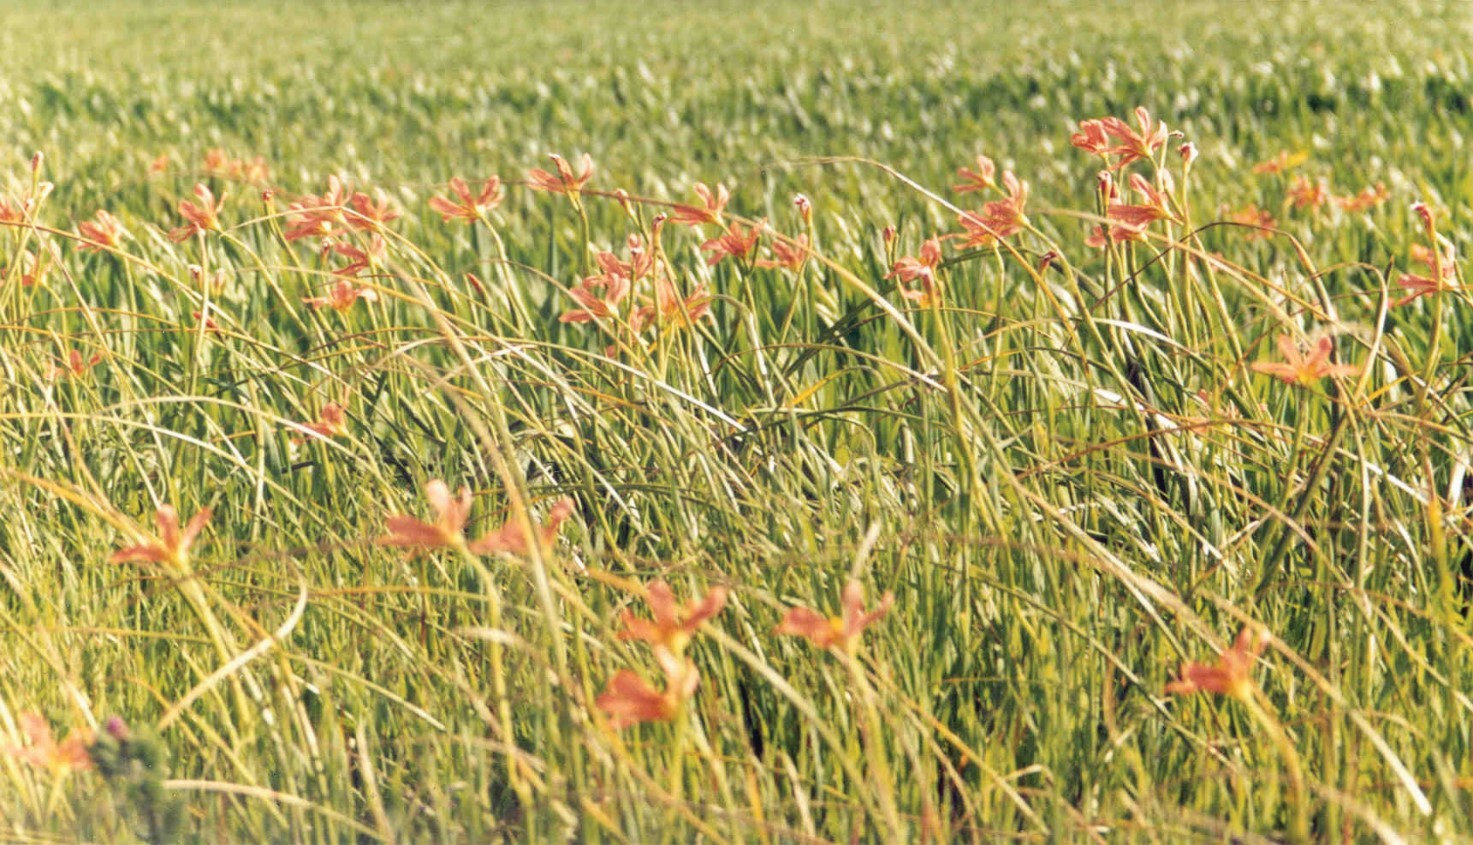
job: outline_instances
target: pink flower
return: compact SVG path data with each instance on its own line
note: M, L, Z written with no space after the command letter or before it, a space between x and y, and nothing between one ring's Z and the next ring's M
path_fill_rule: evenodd
M842 592L842 612L841 616L827 617L817 611L803 607L796 607L789 610L775 630L775 634L801 636L817 647L823 649L836 649L854 655L863 631L886 615L894 603L894 593L887 592L873 610L866 611L863 606L863 589L859 581L848 581Z
M743 227L740 223L733 221L722 234L701 244L700 250L712 253L707 259L708 265L715 265L725 258L730 257L740 260L746 259L756 247L766 223L763 221L753 226Z
M662 648L656 648L655 655L666 677L665 690L657 690L630 670L621 670L614 675L603 694L597 697L595 704L608 715L613 728L622 729L644 722L667 721L676 718L682 710L685 702L693 696L699 684L700 676L694 664Z
M484 182L479 193L473 194L465 181L459 177L452 178L448 186L457 199L456 201L437 196L430 199L429 204L432 209L442 215L442 223L457 219L467 222L474 222L481 219L485 213L497 207L502 201L501 183L499 177L493 175Z
M529 187L535 190L568 195L575 198L594 174L594 166L590 155L586 153L581 158L581 172L575 176L573 169L559 154L549 154L556 170L554 174L542 169L534 169L528 172Z
M1267 643L1267 636L1257 636L1252 628L1244 628L1231 646L1221 652L1215 664L1188 662L1182 665L1178 679L1167 684L1165 691L1173 696L1205 692L1246 700L1253 694L1251 672L1257 657L1262 653Z
M197 234L208 231L222 231L218 216L222 209L226 195L222 194L218 200L206 184L200 183L192 191L200 203L184 200L178 203L178 213L186 219L186 224L173 230L169 234L170 239L176 242L182 242Z
M508 520L498 529L485 535L469 544L469 549L478 555L505 554L528 559L532 554L532 542L526 534L520 519L513 518ZM557 535L562 524L572 515L574 508L572 500L564 498L557 501L550 510L547 521L539 526L535 524L537 551L541 557L549 557L555 549Z
M1253 371L1274 376L1289 384L1308 386L1326 377L1350 376L1359 373L1359 368L1349 365L1328 363L1334 347L1330 337L1324 335L1318 339L1309 355L1302 354L1298 345L1289 334L1280 334L1277 341L1284 362L1255 362L1250 366Z
M719 183L715 192L703 183L696 183L694 189L701 202L701 206L676 205L670 215L670 222L695 227L707 224L721 225L722 213L730 198L727 188Z
M1017 234L1028 224L1025 210L1028 194L1028 184L1020 180L1011 172L1006 172L1002 178L1007 194L1006 198L986 203L980 212L965 212L958 219L965 232L961 235L964 248L989 246L999 240Z
M78 224L78 231L83 240L79 247L80 250L101 252L105 250L116 250L128 234L119 220L105 210L97 210L93 221L85 221Z
M133 562L144 562L164 565L180 571L187 571L190 548L212 516L209 508L199 510L186 526L181 530L177 511L171 506L166 504L159 507L156 513L157 535L137 545L127 547L114 553L109 560L114 563Z
M638 618L630 611L623 612L624 629L617 634L620 640L639 640L667 649L673 653L680 654L701 625L720 612L727 600L727 590L722 587L713 588L704 598L692 600L683 606L677 603L672 590L666 582L660 580L652 583L647 590L646 598L653 616L653 621Z
M961 183L953 187L954 193L980 192L996 188L997 184L995 179L996 167L993 161L985 155L978 155L976 161L977 169L961 168L957 171Z

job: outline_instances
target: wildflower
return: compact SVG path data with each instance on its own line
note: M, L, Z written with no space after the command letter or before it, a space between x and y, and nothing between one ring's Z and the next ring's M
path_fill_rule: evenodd
M321 195L304 195L289 205L287 216L288 226L284 233L285 240L291 241L316 237L326 237L334 234L338 225L346 223L344 210L349 200L346 188L336 176L330 176L328 190Z
M1308 152L1299 152L1291 154L1286 150L1282 150L1272 158L1256 164L1252 168L1253 174L1277 174L1285 172L1294 168L1305 162L1308 158Z
M17 265L12 269L19 274L20 283L24 287L44 286L51 266L50 256L40 257L35 253L24 251L19 256ZM9 278L12 268L7 268L4 272L5 277Z
M1369 186L1354 195L1333 198L1333 202L1342 209L1352 213L1364 212L1379 206L1389 199L1390 193L1383 182L1377 182L1373 188Z
M349 215L347 221L350 227L356 229L374 229L400 217L401 213L381 188L375 188L372 195L361 192L354 192L349 203L353 213Z
M611 251L601 251L595 259L602 272L583 279L578 286L569 291L569 295L582 307L565 312L560 318L561 323L578 323L610 318L618 315L618 304L630 293L634 281L654 271L654 250L645 246L638 234L631 234L627 241L628 261L621 260ZM662 222L657 218L652 239L657 237Z
M1431 240L1435 235L1435 228L1433 211L1426 203L1420 202L1412 203L1411 211L1419 217L1422 223L1424 231Z
M489 533L470 543L468 547L473 553L486 555L502 553L524 558L531 557L532 546L526 534L521 520L517 518L508 519L498 530ZM572 500L564 498L556 502L549 513L547 521L539 526L535 525L538 556L549 557L555 548L556 538L561 525L572 515L574 508Z
M1247 239L1271 239L1275 234L1271 231L1267 231L1277 227L1277 221L1269 212L1259 208L1253 203L1242 208L1228 213L1227 221L1245 227L1252 227L1245 230L1244 235Z
M1331 337L1322 336L1316 341L1312 350L1308 356L1303 355L1294 339L1289 334L1280 334L1277 341L1284 362L1254 362L1250 368L1254 371L1274 376L1289 384L1308 386L1326 377L1352 376L1359 372L1359 368L1349 365L1328 363L1333 350Z
M990 158L984 155L978 155L976 159L977 170L973 170L965 167L958 169L957 174L961 182L952 188L955 193L981 192L987 190L997 188L997 183L995 178L996 166Z
M152 160L148 168L148 175L151 177L160 175L167 171L170 163L170 157L168 153L161 153Z
M806 195L799 193L794 196L793 203L801 219L805 225L811 225L812 221L813 209L812 202Z
M964 247L983 247L1015 234L1022 230L1028 223L1024 209L1028 196L1028 183L1018 179L1012 172L1005 172L1003 178L1003 184L1008 194L1005 198L986 203L980 212L964 212L958 219L965 231L962 235Z
M660 277L655 280L655 295L652 303L640 307L632 316L631 325L636 333L655 322L671 327L689 327L709 313L712 298L703 283L698 283L690 295L681 298L670 279Z
M1151 223L1160 220L1180 221L1180 219L1170 208L1170 194L1172 183L1169 174L1164 171L1160 175L1162 186L1160 190L1152 186L1149 181L1137 173L1132 173L1129 180L1131 188L1146 201L1141 204L1128 204L1116 203L1108 206L1108 217L1125 225L1143 229Z
M206 151L203 157L201 168L207 175L224 176L228 175L229 168L231 160L226 152L218 147Z
M192 311L192 316L199 324L201 331L220 332L220 326L216 320L207 312L219 310L212 304L204 311Z
M1079 121L1080 132L1071 135L1070 144L1091 154L1103 156L1107 155L1110 145L1109 137L1105 131L1104 122L1098 118Z
M373 234L366 247L339 241L332 243L326 251L331 252L348 259L349 263L332 271L337 276L354 276L363 271L377 267L386 254L386 243L382 236Z
M1192 142L1185 142L1178 148L1178 152L1185 166L1191 166L1199 156L1199 151Z
M670 586L662 579L649 584L646 595L653 617L653 621L638 618L630 611L625 611L622 617L625 628L617 634L620 640L638 640L667 649L676 655L682 653L689 641L702 624L719 613L725 605L728 594L724 587L715 587L702 599L689 601L684 607L677 604Z
M58 366L54 367L50 375L53 380L66 377L80 378L86 375L88 369L101 361L102 357L101 353L95 353L89 358L85 358L79 350L73 349L68 352L66 360L58 362Z
M1328 199L1328 182L1323 178L1313 181L1302 175L1296 176L1287 193L1287 198L1295 209L1316 209L1324 205Z
M95 251L100 252L106 249L117 249L127 233L118 219L105 210L97 210L93 221L85 221L78 224L78 230L83 241L78 248L84 251Z
M1085 240L1085 246L1095 249L1103 249L1113 243L1138 242L1146 242L1145 228L1121 222L1107 228L1100 225L1094 226Z
M345 434L347 418L344 408L339 403L327 403L323 407L316 421L302 423L301 425L322 439L330 439ZM308 437L295 437L292 442L299 444L309 439Z
M694 695L700 680L699 673L694 664L662 648L656 648L655 655L665 675L666 682L664 691L656 690L631 670L620 670L611 679L604 693L597 697L595 704L608 715L614 729L623 729L643 722L668 721L679 715L685 702Z
M888 591L873 610L866 612L863 607L863 591L860 582L851 580L843 587L842 596L842 616L826 617L817 611L803 607L790 608L774 631L780 635L792 635L804 637L816 647L824 649L838 649L851 655L856 652L863 630L886 615L894 603L894 594Z
M1172 695L1185 695L1202 691L1243 700L1250 698L1254 689L1250 674L1257 656L1261 654L1267 644L1267 634L1256 631L1252 628L1244 628L1230 647L1221 652L1215 665L1188 661L1182 665L1178 679L1167 684L1165 692Z
M359 299L369 302L374 301L378 298L376 293L373 289L356 286L346 279L340 279L330 288L327 296L303 298L303 302L313 308L318 308L329 306L340 312L344 312L351 308Z
M760 259L756 262L756 266L770 269L785 268L796 272L801 269L808 259L809 249L809 237L805 234L801 234L792 240L791 245L787 240L773 239L770 248L774 257L773 259Z
M485 180L479 193L473 194L465 180L459 177L452 178L449 183L450 190L459 201L450 200L439 196L432 197L429 201L430 208L442 215L442 223L457 219L469 222L480 221L485 213L497 207L502 202L501 180L494 175Z
M728 190L724 185L718 184L715 193L705 183L696 183L693 189L702 202L701 206L676 205L670 216L671 222L694 227L709 224L721 225L722 221L722 213L730 198Z
M1397 281L1398 286L1410 294L1399 299L1391 305L1395 307L1407 304L1423 296L1434 295L1450 289L1456 286L1457 269L1454 254L1450 247L1443 253L1441 259L1425 246L1419 244L1412 247L1412 254L1414 259L1423 263L1429 268L1429 275L1420 275L1409 273L1402 274ZM1440 271L1440 279L1436 278Z
M199 203L181 199L178 205L178 212L187 222L169 233L170 240L181 242L206 231L222 231L218 216L227 195L223 194L217 199L207 185L200 183L195 186L193 192Z
M9 746L8 752L33 766L58 773L70 770L89 770L93 765L89 751L93 738L89 730L72 730L61 743L55 740L50 727L45 718L33 712L26 712L19 715L20 728L28 743L23 746Z
M190 550L194 542L210 519L213 512L208 508L200 509L181 531L178 513L170 504L160 505L156 512L157 535L146 539L143 543L125 548L114 553L109 560L113 563L144 562L164 565L180 571L187 571Z
M578 286L569 290L569 294L581 308L567 310L559 317L559 321L565 323L581 323L613 318L618 315L618 306L630 290L629 280L622 276L592 276L582 280Z
M1164 121L1158 121L1153 129L1151 114L1143 107L1137 107L1134 112L1139 129L1133 129L1124 121L1114 117L1107 117L1102 119L1104 133L1117 141L1104 154L1118 156L1112 169L1117 170L1141 159L1149 159L1155 151L1164 145L1170 133Z
M407 548L414 552L431 550L444 547L460 548L464 543L464 527L469 517L471 495L468 488L462 486L454 498L443 481L436 479L425 484L425 495L435 515L434 523L427 523L406 515L395 515L388 518L387 523L390 533L378 539L379 544Z
M742 261L749 256L755 248L765 227L765 220L753 226L744 228L740 223L732 221L722 234L701 244L700 250L712 253L707 259L708 265L715 265L728 256Z
M923 307L938 303L940 295L939 284L935 272L942 259L941 240L935 236L924 242L917 257L905 256L896 261L886 279L898 278L901 284L920 281L920 288L901 288L901 296L915 300Z
M555 167L556 175L540 168L531 170L528 174L529 186L534 190L567 195L571 197L578 196L584 185L593 177L594 167L590 154L585 153L581 160L581 172L575 176L572 168L567 161L557 154L548 155Z

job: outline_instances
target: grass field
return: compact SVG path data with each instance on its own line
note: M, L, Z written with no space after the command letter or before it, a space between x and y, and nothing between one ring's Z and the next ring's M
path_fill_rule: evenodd
M1473 99L1473 13L1464 3L1055 2L1023 9L964 2L214 3L10 3L0 15L0 267L0 840L22 842L1473 842L1473 383L1473 307L1459 267L1473 207L1467 140ZM695 185L730 191L724 209L700 201Z

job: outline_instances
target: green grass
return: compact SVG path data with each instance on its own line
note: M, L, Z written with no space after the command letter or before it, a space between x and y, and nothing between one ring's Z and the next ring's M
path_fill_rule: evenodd
M93 770L57 771L0 755L0 838L9 841L416 841L841 842L856 841L1473 841L1473 552L1468 489L1471 301L1460 288L1390 308L1424 233L1410 203L1433 206L1439 236L1462 251L1473 197L1465 150L1473 21L1461 4L1057 3L1025 11L967 3L458 4L125 2L12 7L0 32L0 102L12 200L55 186L33 215L0 231L0 668L0 746L23 744L22 713L92 735ZM596 252L623 248L699 181L732 187L728 216L771 222L762 258L778 235L812 234L817 253L800 272L705 260L705 232L666 225L660 266L681 292L711 291L710 318L656 332L558 321ZM1086 247L1100 162L1068 143L1080 119L1129 113L1144 104L1203 153L1184 179L1175 138L1159 152L1182 223L1153 223L1151 241L1102 252ZM688 645L700 687L672 718L616 731L595 701L621 669L661 683L652 648L617 636L659 578L684 600L724 586L731 599ZM395 201L382 265L357 281L379 297L342 311L308 308L344 260L283 236L290 201L325 190L330 174ZM921 308L886 273L987 199L949 189L981 152L1030 182L1029 227L994 249L946 245L941 301ZM542 553L479 555L454 547L416 556L380 543L392 515L431 516L423 489L434 478L474 493L468 537L540 521L565 497L574 513ZM895 604L846 654L773 630L795 605L835 614L849 579ZM1184 661L1209 661L1245 627L1271 635L1242 696L1165 694ZM1277 335L1327 337L1356 375L1293 387L1250 369L1278 358ZM162 504L214 515L187 560L111 563L114 552L145 541ZM427 204L452 176L505 179L502 205L474 225L443 221ZM525 171L587 150L599 167L580 204L526 189ZM1383 181L1390 199L1367 211L1291 208L1292 176L1324 178L1339 197ZM197 181L227 193L221 231L175 243L166 238ZM273 192L201 169L210 148L267 160ZM132 233L116 250L80 251L75 226L103 208ZM295 443L329 401L347 407L344 435ZM1277 218L1270 238L1214 222L1251 203ZM1308 155L1292 175L1251 172L1282 149ZM21 285L24 252L50 257L44 285ZM53 372L71 350L100 359L77 378ZM811 232L791 203L797 191L813 200ZM221 330L205 333L193 313L209 307Z

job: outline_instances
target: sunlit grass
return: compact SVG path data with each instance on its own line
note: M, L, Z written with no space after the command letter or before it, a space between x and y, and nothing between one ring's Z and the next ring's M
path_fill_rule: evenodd
M0 667L0 837L10 841L1276 841L1473 840L1467 330L1470 307L1459 264L1472 188L1463 161L1469 20L1435 3L1320 10L1229 3L1059 4L1032 11L859 3L545 6L117 4L13 9L0 40L11 166L0 214L0 504ZM1096 145L1083 119L1124 119ZM1121 167L1123 142L1146 155Z

